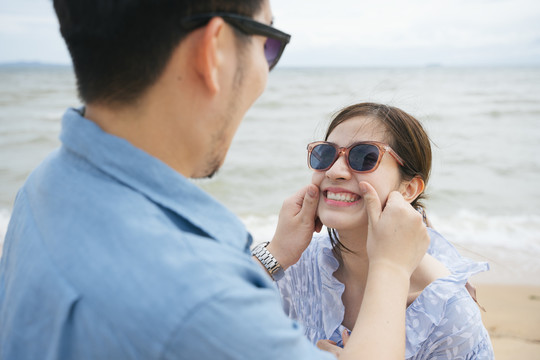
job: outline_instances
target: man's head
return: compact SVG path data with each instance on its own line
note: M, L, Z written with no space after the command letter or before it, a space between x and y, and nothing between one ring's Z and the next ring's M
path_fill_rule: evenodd
M279 58L290 36L271 27L272 14L268 0L199 0L195 1L179 0L84 0L78 1L54 0L62 33L72 57L81 99L86 105L85 117L93 121L105 131L123 138L164 162L186 177L207 177L213 175L223 162L234 135L244 115L264 90L269 70Z
M60 29L71 55L78 84L79 95L84 103L96 102L111 105L128 103L138 98L159 77L176 46L192 29L187 29L182 26L182 19L201 13L220 12L232 13L251 17L262 9L264 0L216 0L212 1L168 0L54 0L54 5L60 24Z

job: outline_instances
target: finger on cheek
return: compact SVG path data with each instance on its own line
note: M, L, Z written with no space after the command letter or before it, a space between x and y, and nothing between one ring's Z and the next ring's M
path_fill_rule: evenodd
M312 184L311 184L307 186L306 196L309 200L310 199L316 200L318 198L318 194L319 188L316 186Z
M306 186L296 192L292 197L287 200L289 200L295 204L299 209L303 206L304 202L308 196L308 187Z

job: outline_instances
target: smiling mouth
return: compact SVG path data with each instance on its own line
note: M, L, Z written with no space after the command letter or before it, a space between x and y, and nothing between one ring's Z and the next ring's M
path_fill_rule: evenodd
M352 203L358 201L360 198L360 196L355 194L346 192L336 193L328 191L326 191L324 195L327 199L341 202Z

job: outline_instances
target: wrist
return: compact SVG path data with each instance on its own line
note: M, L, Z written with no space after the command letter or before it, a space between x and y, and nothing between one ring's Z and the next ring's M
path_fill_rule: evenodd
M369 270L368 274L372 274L378 277L390 277L399 280L408 285L410 281L411 273L406 267L400 265L393 262L389 260L384 260L369 261Z
M267 248L269 242L264 242L254 247L252 251L252 255L260 262L274 281L280 280L284 275L284 270L282 266L279 262Z
M265 247L276 259L284 270L296 263L298 259L295 261L291 255L290 249L286 249L286 251L282 251L280 246L278 245L278 241L273 240Z

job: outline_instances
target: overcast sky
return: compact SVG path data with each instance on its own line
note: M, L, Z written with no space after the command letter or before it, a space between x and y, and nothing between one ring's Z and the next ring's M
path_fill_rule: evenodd
M271 0L276 27L294 36L279 65L298 66L420 66L433 64L448 65L540 65L540 0L325 0ZM58 30L58 26L50 0L1 0L0 5L0 63L22 61L69 64L70 59Z

